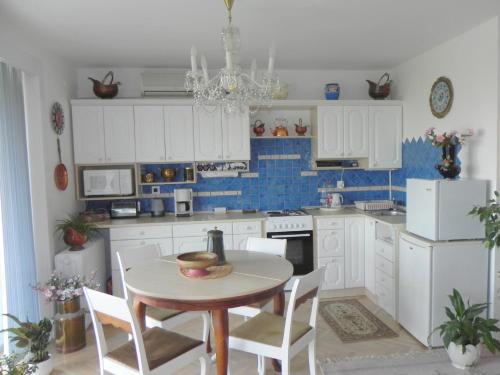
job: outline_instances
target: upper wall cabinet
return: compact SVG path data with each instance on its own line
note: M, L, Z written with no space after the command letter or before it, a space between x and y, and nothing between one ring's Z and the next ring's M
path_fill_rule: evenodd
M163 106L134 106L135 122L136 162L159 162L165 160L165 132Z
M135 162L134 141L134 127L133 108L130 106L115 106L111 107L93 106L73 106L72 109L75 164L89 164L110 163Z
M229 161L234 160L232 161L250 160L250 152L249 113L247 109L244 113L223 114L222 119L223 151L223 159Z
M191 106L166 106L164 109L165 131L165 138L166 160L170 162L189 162L194 160L193 124L193 110Z
M347 158L364 158L368 157L369 149L369 145L368 136L369 138L368 125L369 124L368 117L369 111L367 106L344 106L344 153Z
M402 167L402 110L401 106L374 106L369 108L369 135L370 139L369 156L369 169L389 169Z
M319 106L318 111L317 148L317 159L342 158L344 155L344 114L343 107Z

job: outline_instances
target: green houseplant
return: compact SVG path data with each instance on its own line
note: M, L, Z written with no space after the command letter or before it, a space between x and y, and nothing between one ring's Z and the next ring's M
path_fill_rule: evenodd
M4 355L0 356L0 375L29 375L34 374L37 369L37 365L36 364L23 361L18 361L16 353L9 355Z
M500 246L500 206L498 202L500 195L498 191L495 191L493 199L488 200L487 205L482 207L474 207L468 214L478 216L480 222L484 223L485 227L485 238L483 242L486 248L491 249L496 246Z
M92 222L88 221L85 217L78 214L72 214L65 219L59 220L55 231L60 232L66 244L72 247L70 250L81 250L87 241L98 233L98 227Z
M18 348L27 349L28 353L26 357L26 362L36 364L37 370L33 374L40 375L48 375L53 369L53 364L52 359L48 351L49 340L52 329L52 324L50 320L45 318L36 323L28 321L24 322L21 321L16 317L10 314L4 314L16 323L18 327L7 328L1 331L0 332L8 332L11 334L10 341L14 343Z
M452 295L449 295L453 310L448 307L445 308L446 314L449 320L435 328L433 332L438 331L443 340L446 349L454 366L461 369L472 367L479 361L480 355L480 344L483 343L492 354L500 350L500 342L492 337L492 332L500 332L500 330L496 325L499 321L495 319L486 319L480 316L488 307L487 303L469 305L470 303L465 304L461 295L458 290L454 289Z

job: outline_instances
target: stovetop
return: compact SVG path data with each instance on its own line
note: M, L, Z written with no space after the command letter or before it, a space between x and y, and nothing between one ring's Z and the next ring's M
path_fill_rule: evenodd
M278 217L297 216L306 216L310 215L303 210L299 209L296 210L289 210L271 211L267 211L266 214L270 217Z

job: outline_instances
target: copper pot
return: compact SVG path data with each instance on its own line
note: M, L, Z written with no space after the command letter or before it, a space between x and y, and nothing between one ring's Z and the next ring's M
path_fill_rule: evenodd
M83 245L88 241L88 237L87 236L80 233L74 229L73 228L69 228L65 231L63 239L65 243L70 246L70 250L79 250L83 249Z
M307 131L307 126L302 124L304 123L303 122L301 118L299 120L299 124L295 124L295 129L296 133L300 136L304 136Z
M253 126L253 132L254 132L256 136L262 136L263 133L264 135L265 129L265 123L264 123L260 120L256 120Z
M154 173L150 172L149 172L142 175L142 181L145 183L151 183L155 182L155 177Z
M281 125L278 125L272 132L273 136L279 137L283 137L288 136L288 132L287 128Z
M171 168L165 168L161 170L161 176L164 178L166 182L171 182L175 180L176 173L175 169Z
M97 80L90 77L87 78L93 82L93 90L95 95L103 99L107 99L114 98L118 93L118 87L121 83L119 82L113 83L114 75L112 71L109 71L105 76L102 81ZM110 77L109 83L106 83L106 78Z
M61 301L57 301L56 305L57 311L54 317L55 337L55 344L57 352L66 353L70 353L81 349L86 346L85 325L85 312L80 307L80 298L77 297L70 300Z

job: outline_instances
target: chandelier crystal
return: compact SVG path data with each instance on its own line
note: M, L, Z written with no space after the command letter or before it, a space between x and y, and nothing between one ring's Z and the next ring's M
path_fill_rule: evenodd
M257 82L257 64L254 58L252 62L249 75L243 71L239 63L240 37L239 29L232 25L232 18L231 11L234 0L224 0L228 13L228 26L222 29L221 37L225 55L226 66L218 71L216 75L209 78L207 62L205 56L201 54L201 71L198 70L197 61L197 49L193 46L191 50L191 70L186 73L185 85L186 91L192 91L195 105L204 107L205 109L221 106L226 113L245 112L249 107L251 112L255 112L261 106L270 106L272 102L272 96L279 88L279 79L274 70L275 53L274 48L270 48L269 55L268 69L262 76L262 80Z

